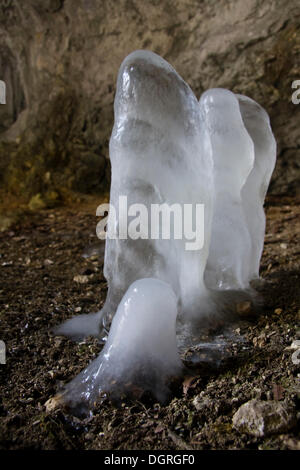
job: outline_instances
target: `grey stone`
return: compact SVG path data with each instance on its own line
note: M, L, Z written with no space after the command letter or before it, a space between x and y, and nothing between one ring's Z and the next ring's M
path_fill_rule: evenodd
M263 401L256 399L252 399L240 407L233 417L233 427L240 432L255 436L260 437L272 434L280 433L289 431L295 424L296 419L294 411L285 402L273 401Z

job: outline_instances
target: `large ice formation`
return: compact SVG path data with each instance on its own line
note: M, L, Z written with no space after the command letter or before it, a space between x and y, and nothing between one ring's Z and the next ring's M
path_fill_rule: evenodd
M82 412L96 402L104 393L113 398L118 398L123 394L135 394L140 386L141 391L149 390L160 401L165 400L169 393L167 378L178 375L182 369L182 364L177 350L176 335L177 298L169 284L156 279L147 278L136 281L131 285L120 302L112 322L107 342L100 354L91 364L68 384L64 390L57 398L64 401L71 408Z
M99 324L101 319L110 322L123 295L132 282L143 277L153 277L168 282L179 296L180 306L180 313L190 317L197 315L201 302L203 310L206 303L206 289L203 278L209 247L212 212L213 190L212 156L209 135L195 96L190 88L167 62L157 55L148 51L136 51L126 58L120 68L114 107L115 121L110 143L110 156L112 172L111 180L110 203L116 210L116 220L109 216L108 231L118 231L117 223L121 211L121 218L128 215L119 206L119 195L126 196L128 207L135 204L143 203L150 214L152 204L166 205L180 204L180 209L185 204L191 204L193 214L196 214L196 204L204 204L204 247L200 250L186 250L186 239L161 239L149 239L144 238L136 239L106 239L104 274L108 282L108 292L105 304L101 312L87 316L79 316L71 319L56 329L56 334L65 334L77 339L86 336L99 334ZM149 218L148 235L152 229Z
M116 219L110 212L108 222L108 232L119 236L106 239L104 271L108 284L107 300L99 313L75 317L56 329L56 333L69 335L76 339L89 335L100 336L100 325L113 321L105 349L93 363L67 386L68 399L93 401L100 391L109 389L111 383L131 383L139 374L145 384L153 383L152 389L157 397L164 394L164 377L181 369L175 341L176 298L180 317L182 322L212 314L227 307L237 294L249 290L251 280L258 277L265 230L263 203L275 162L276 146L267 113L253 100L223 89L213 89L203 93L199 103L189 87L169 64L159 56L148 51L136 51L124 59L119 72L114 109L115 121L110 143L110 155L112 171L110 202L115 207ZM140 237L131 238L120 234L122 220L128 216L120 196L127 197L127 207L131 207L126 227L138 214L137 204L143 204L151 215L153 203L172 208L190 204L195 214L196 204L204 204L204 241L201 250L187 250L185 237L175 238L175 223L171 216L171 239L162 239L163 226L149 218L149 224L140 228ZM153 229L158 231L156 238L149 236Z
M118 220L119 214L119 194L127 196L128 206L137 203L143 203L151 214L151 204L180 204L180 209L185 204L191 204L195 211L197 202L205 205L204 234L205 245L202 250L186 250L186 239L143 239L133 240L129 238L125 239L107 240L106 246L104 274L108 281L109 289L105 309L110 314L114 314L116 303L130 284L137 279L144 277L154 277L170 283L180 300L181 312L191 315L196 313L206 290L203 280L203 274L208 254L211 222L213 187L211 150L207 131L195 96L189 87L166 61L151 52L137 51L126 58L121 67L118 79L115 103L115 123L110 142L110 155L112 167L112 176L110 202L116 208ZM149 236L154 224L148 227ZM109 220L108 230L114 221Z

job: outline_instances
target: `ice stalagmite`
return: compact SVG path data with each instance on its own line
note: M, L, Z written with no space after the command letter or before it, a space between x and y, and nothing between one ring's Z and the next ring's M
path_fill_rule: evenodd
M260 260L263 249L265 230L265 215L263 207L265 197L275 165L276 157L276 142L271 129L269 117L265 110L257 103L253 100L243 95L236 95L238 99L243 121L246 128L254 144L255 158L254 165L246 182L242 190L242 200L247 224L251 239L251 256L247 275L249 281L259 277L259 272Z
M214 203L212 229L209 255L205 275L206 285L212 289L240 289L247 288L249 283L248 274L252 254L251 247L251 239L242 198L242 190L248 178L254 163L254 145L244 125L239 106L239 101L233 93L224 89L211 89L204 93L200 100L200 107L205 117L205 121L208 128L212 147L214 166Z
M121 209L119 205L119 195L127 196L128 206L141 202L148 208L148 214L152 214L151 205L156 204L169 206L182 212L185 204L190 204L194 211L197 203L205 204L204 235L204 247L200 250L187 250L184 235L177 240L171 230L171 239L164 240L161 233L164 227L160 226L159 239L153 239L153 231L159 226L152 216L143 239L134 240L130 238L113 240L108 239L106 243L105 264L104 274L108 281L109 288L105 310L112 315L121 297L132 282L142 277L154 277L169 282L179 297L182 311L188 315L195 313L199 307L200 298L205 294L203 274L208 252L208 243L210 235L212 195L212 163L210 143L204 123L201 118L196 97L188 86L168 63L157 55L148 51L136 51L128 56L123 63L119 72L115 102L115 122L110 143L110 156L112 167L112 176L110 201L117 210L117 220ZM113 222L109 219L108 230Z
M182 328L179 332L178 339L191 330L188 321L230 310L237 300L247 298L251 280L258 276L265 229L263 203L275 161L276 145L266 112L252 100L223 89L213 89L203 93L199 103L189 87L166 61L150 51L136 51L125 59L119 71L114 111L115 121L110 143L110 154L112 173L110 199L111 209L109 213L105 251L104 274L108 282L108 292L104 308L99 313L75 317L56 329L56 333L69 335L77 339L89 335L99 336L102 324L112 324L105 347L98 357L68 385L59 398L75 407L81 402L89 406L95 402L101 393L108 393L113 396L132 391L134 387L150 391L159 399L163 399L168 393L167 378L181 371L182 365L177 351L175 326L178 308ZM204 205L204 217L199 217L198 208Z
M259 277L259 266L263 248L265 229L265 217L263 206L266 193L274 167L276 158L276 143L271 129L268 115L262 107L248 97L234 94L227 90L221 89L212 89L203 94L200 101L201 110L205 115L205 121L209 131L213 152L215 187L214 211L210 252L205 273L205 278L207 286L213 289L249 289L251 280Z
M102 311L97 314L75 317L56 329L56 333L69 335L76 338L90 334L99 334L99 323L101 318L110 322L122 297L131 283L140 278L153 277L169 282L179 297L181 314L189 316L199 315L199 304L204 305L206 289L202 280L208 252L211 222L213 191L212 158L209 136L195 96L189 87L169 64L159 56L149 51L136 51L128 56L121 65L118 77L114 109L115 121L110 143L110 156L112 172L111 180L110 203L116 210L116 219L110 214L108 221L108 233L116 233L116 240L110 237L106 240L104 274L108 282L108 295ZM204 222L200 220L197 233L204 232L202 249L197 248L197 241L185 236L183 216L185 208L187 219L193 219L194 231L196 223L196 204L204 204ZM143 216L136 204L142 204L149 217L149 223L141 224L141 236L137 240L127 235L135 218ZM153 213L153 205L160 206L161 212L169 213L171 224L162 225ZM183 222L179 227L174 221L173 216L179 213ZM170 235L164 238L163 231L171 227ZM120 219L128 225L128 230L120 227ZM183 234L176 238L176 233L180 228ZM186 243L196 246L187 249ZM127 217L127 207L131 211Z
M107 341L99 356L83 371L65 387L64 391L57 395L56 401L61 402L80 413L85 413L105 393L111 397L117 399L123 394L134 394L138 391L150 391L160 401L165 400L169 394L168 379L179 374L183 367L177 350L176 335L177 298L169 285L159 280L149 278L138 280L132 284L121 301L113 320Z

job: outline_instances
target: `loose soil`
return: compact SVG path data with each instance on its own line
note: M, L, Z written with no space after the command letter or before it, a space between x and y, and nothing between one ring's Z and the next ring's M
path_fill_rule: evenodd
M95 232L97 200L78 207L72 206L42 211L31 215L0 234L0 339L5 340L7 351L7 364L0 366L0 449L220 449L300 449L299 432L299 368L291 359L293 351L288 348L294 340L300 339L299 322L299 207L294 199L271 196L266 203L267 227L264 252L261 265L261 275L265 282L260 288L264 303L259 314L236 320L232 327L235 333L242 341L233 341L228 346L226 359L208 363L207 358L195 369L193 378L187 377L178 385L170 402L163 406L146 397L133 401L126 400L118 407L107 401L97 406L92 416L82 419L71 415L61 408L48 413L44 403L56 393L60 386L75 376L100 352L101 346L96 339L90 338L78 344L66 338L53 336L51 328L76 314L93 312L100 309L105 299L107 286L103 273L103 253ZM258 438L237 432L232 426L232 416L242 404L255 397L264 400L281 400L293 406L298 417L298 426L285 433ZM207 334L210 340L223 337L219 326L215 331L211 329ZM75 282L74 277L83 274L85 283Z

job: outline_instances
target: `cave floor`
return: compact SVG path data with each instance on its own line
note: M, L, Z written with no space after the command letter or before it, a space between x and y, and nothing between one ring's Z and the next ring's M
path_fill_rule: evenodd
M5 340L7 350L6 365L0 365L0 449L163 449L300 449L299 428L299 367L292 362L293 350L288 349L294 340L300 339L299 270L299 207L295 199L271 196L266 203L267 227L261 274L265 281L260 289L265 302L258 315L249 313L247 318L238 317L234 324L235 332L243 341L232 344L230 358L213 367L195 368L193 377L186 377L176 387L173 400L163 407L145 395L134 401L126 400L118 407L106 400L94 410L94 415L84 419L74 417L61 407L48 412L44 405L62 384L70 380L98 354L101 348L96 339L89 338L82 343L75 343L66 338L53 336L50 329L75 314L94 312L101 308L105 298L107 285L102 273L103 263L103 250L95 232L97 221L95 211L98 203L45 210L28 217L0 234L0 339ZM236 431L232 425L232 417L239 407L253 398L264 400L277 400L294 408L298 424L280 433L258 437ZM209 335L223 335L219 325L210 329Z

